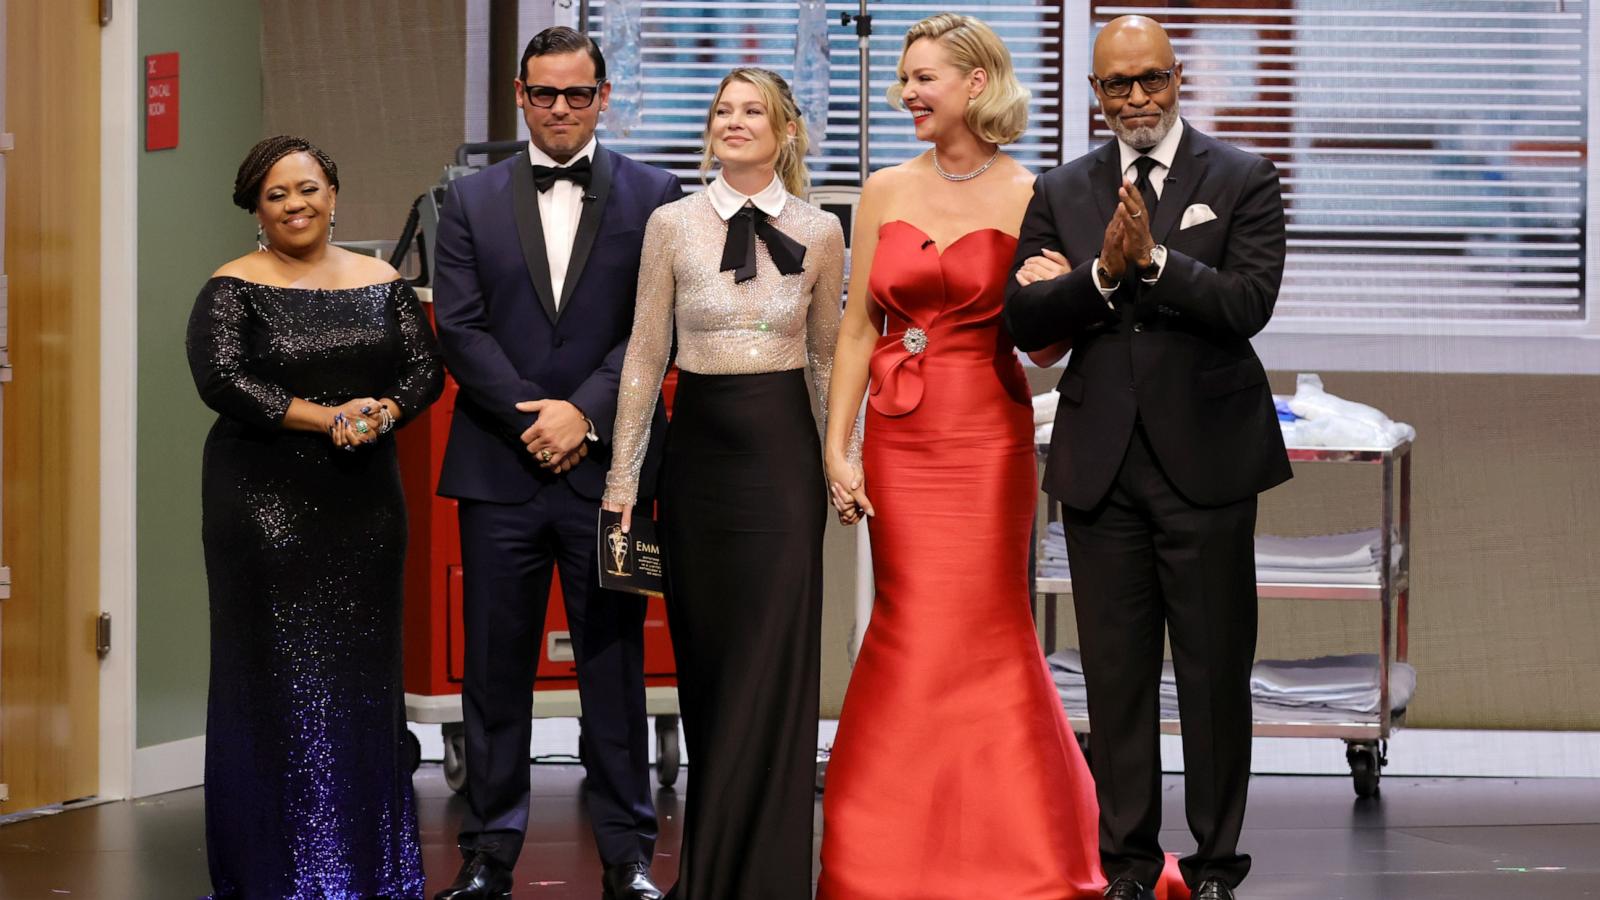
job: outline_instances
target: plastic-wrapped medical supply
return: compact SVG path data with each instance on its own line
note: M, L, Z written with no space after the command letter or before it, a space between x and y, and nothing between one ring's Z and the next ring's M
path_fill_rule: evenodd
M606 0L603 8L601 46L606 57L611 91L604 121L606 128L616 134L627 136L642 120L644 87L643 83L641 38L643 6L642 0Z
M825 0L800 0L799 5L794 71L793 93L804 119L813 154L819 152L827 130L830 66L828 27L830 23Z

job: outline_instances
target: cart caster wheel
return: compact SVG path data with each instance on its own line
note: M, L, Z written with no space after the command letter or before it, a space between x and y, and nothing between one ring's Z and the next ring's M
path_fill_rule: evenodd
M1368 743L1358 744L1349 744L1346 756L1351 770L1355 792L1358 797L1368 799L1377 796L1380 790L1381 769L1386 760L1384 755L1376 745Z
M413 775L418 771L421 761L421 750L419 738L409 728L404 731L402 754L402 762L407 772Z
M445 723L442 727L442 734L444 742L444 753L443 766L446 785L455 793L460 794L465 793L467 777L466 740L463 723Z
M658 769L657 775L658 783L663 787L673 787L679 775L681 766L681 742L679 728L679 716L663 715L656 718L656 734Z

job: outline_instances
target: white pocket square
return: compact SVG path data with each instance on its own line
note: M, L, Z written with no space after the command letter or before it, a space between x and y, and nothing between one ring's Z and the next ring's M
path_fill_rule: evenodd
M1217 219L1216 215L1207 204L1193 204L1184 211L1181 221L1179 231Z

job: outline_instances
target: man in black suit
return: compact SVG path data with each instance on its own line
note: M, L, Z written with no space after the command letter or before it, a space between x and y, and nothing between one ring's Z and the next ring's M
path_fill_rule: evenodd
M1006 323L1024 351L1071 341L1045 477L1047 491L1061 499L1092 726L1089 750L1101 808L1101 857L1113 899L1147 898L1162 871L1158 685L1168 625L1182 716L1187 814L1199 847L1179 865L1200 900L1227 900L1249 869L1249 857L1237 852L1249 777L1252 718L1249 678L1257 635L1253 543L1258 494L1291 476L1264 369L1248 341L1268 323L1279 288L1286 245L1279 179L1271 162L1206 136L1178 117L1182 69L1161 26L1149 18L1130 16L1109 22L1095 42L1092 85L1115 140L1040 177L1023 223L1005 306Z
M599 146L593 135L610 90L600 49L572 28L555 27L535 35L523 55L515 90L532 138L527 151L451 184L438 231L434 300L437 330L450 371L460 386L438 491L460 501L466 655L463 692L468 807L459 840L464 862L457 879L436 900L511 897L512 871L523 843L529 816L530 707L552 573L557 563L570 627L582 706L586 804L605 871L602 896L608 900L660 900L648 874L657 832L649 781L643 675L643 597L600 591L595 553L599 500L604 486L620 373L632 322L644 227L653 209L682 196L677 178ZM652 437L664 430L664 411L658 406ZM650 480L658 454L653 447L644 470Z

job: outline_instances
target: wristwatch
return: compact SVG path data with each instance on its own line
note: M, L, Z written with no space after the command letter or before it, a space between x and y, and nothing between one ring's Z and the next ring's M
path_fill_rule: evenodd
M1099 287L1108 290L1114 289L1120 286L1120 279L1113 278L1107 269L1101 264L1097 263L1095 271Z
M1146 265L1137 267L1136 272L1138 277L1143 281L1149 282L1155 280L1161 272L1166 254L1166 248L1159 244L1153 246L1150 251L1150 262Z

